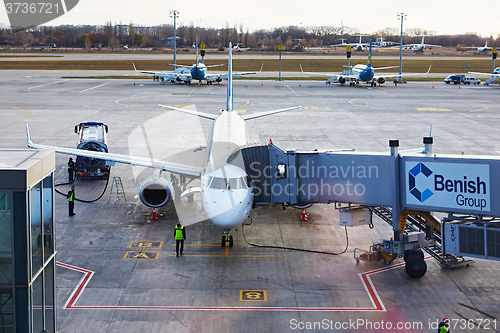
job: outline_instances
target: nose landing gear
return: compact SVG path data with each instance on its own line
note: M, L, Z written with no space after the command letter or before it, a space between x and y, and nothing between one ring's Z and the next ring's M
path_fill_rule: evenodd
M230 230L224 230L223 232L221 246L224 247L228 246L229 247L233 247L233 237L230 233Z

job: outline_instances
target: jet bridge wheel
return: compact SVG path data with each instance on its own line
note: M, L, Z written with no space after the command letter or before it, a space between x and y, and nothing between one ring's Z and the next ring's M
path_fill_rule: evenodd
M427 265L424 259L417 256L409 258L405 265L405 268L406 272L410 277L415 278L420 278L425 275L425 274L427 270Z

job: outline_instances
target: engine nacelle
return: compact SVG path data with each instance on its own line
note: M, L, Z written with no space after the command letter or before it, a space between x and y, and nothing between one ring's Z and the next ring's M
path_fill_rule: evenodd
M338 80L340 84L344 84L346 81L347 80L343 77L340 77Z
M220 81L221 83L223 79L219 77L216 79L216 82L220 83Z
M314 204L310 203L308 204L298 204L292 205L293 208L300 209L305 209L309 208Z
M150 207L160 207L166 204L170 201L172 192L171 185L169 181L163 177L155 174L142 182L139 188L139 197L143 204Z
M379 77L377 80L377 83L382 84L384 84L386 81L387 80L383 77Z

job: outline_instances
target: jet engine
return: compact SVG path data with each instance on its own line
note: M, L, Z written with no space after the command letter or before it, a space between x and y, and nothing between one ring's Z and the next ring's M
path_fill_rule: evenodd
M340 77L338 80L340 84L344 84L346 81L347 80L343 77Z
M219 77L216 79L216 82L220 83L220 81L221 83L223 79Z
M161 170L156 170L153 175L142 182L139 188L139 197L143 204L150 207L160 207L168 203L171 198L172 191L170 182L162 176L160 174Z
M383 77L379 77L377 80L378 83L380 84L384 84L386 81L387 80Z

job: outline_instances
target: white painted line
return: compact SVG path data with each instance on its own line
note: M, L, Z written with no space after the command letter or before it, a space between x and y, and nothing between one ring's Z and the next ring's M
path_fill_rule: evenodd
M65 79L67 80L58 81L45 84L41 85L28 88L26 89L29 89L27 90L32 89L45 86L54 84L68 81L70 79Z
M88 91L96 88L101 87L108 84L109 83L106 83L90 88L80 91L80 93Z

